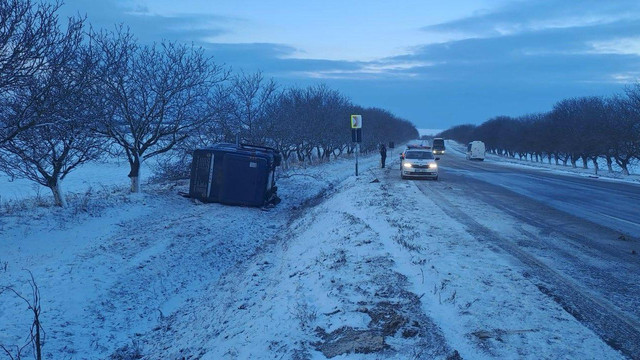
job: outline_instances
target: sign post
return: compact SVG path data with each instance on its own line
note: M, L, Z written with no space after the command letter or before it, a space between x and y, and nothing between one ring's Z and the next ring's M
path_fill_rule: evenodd
M356 142L355 153L355 157L356 161L355 166L355 175L358 176L358 159L359 145L362 141L362 115L351 115L350 119L350 123L352 131L352 142Z

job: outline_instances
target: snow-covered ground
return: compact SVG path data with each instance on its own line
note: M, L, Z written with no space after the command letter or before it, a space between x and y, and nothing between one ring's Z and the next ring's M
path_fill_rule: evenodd
M29 294L27 269L32 272L40 288L43 301L43 318L48 338L45 350L50 358L101 358L136 339L136 334L146 333L190 299L217 281L218 276L254 254L263 244L273 241L298 209L304 207L317 196L332 191L333 185L350 176L353 170L353 160L344 160L324 166L289 171L281 176L279 182L282 204L269 211L252 208L222 206L218 204L199 205L177 195L178 190L186 191L188 184L184 182L159 185L148 185L144 194L131 196L127 192L126 163L88 165L71 174L65 185L70 198L68 209L51 208L47 201L48 193L34 199L30 188L18 186L11 191L5 182L0 184L2 194L15 191L15 198L3 202L0 213L0 286L12 286L22 294ZM29 316L20 300L5 293L0 296L0 344L21 344L29 328ZM363 159L362 172L377 163L377 158Z
M604 158L599 160L599 170L597 176L592 163L588 162L588 169L583 169L581 159L577 163L578 168L572 168L569 164L568 166L558 165L552 160L552 164L548 164L548 159L545 158L543 162L537 162L529 160L521 160L517 158L510 158L487 153L485 160L507 166L524 167L529 169L534 168L543 171L550 171L565 174L571 174L580 176L597 177L613 180L636 183L640 182L640 163L636 162L632 162L628 167L630 175L626 176L621 173L621 169L614 163L612 167L615 172L609 172ZM451 140L446 140L446 146L450 153L460 156L466 156L466 146Z
M83 165L69 174L62 182L62 188L64 192L83 193L89 190L94 191L106 188L119 187L125 187L130 184L130 180L127 176L129 169L128 162L124 159L116 158L110 161L96 162L91 162ZM51 197L51 191L47 188L25 179L12 179L0 172L0 203L35 197L37 196L44 199ZM146 162L141 169L141 174L142 182L146 182L153 173Z
M530 281L517 261L470 234L465 226L442 212L417 186L443 186L434 182L399 181L398 169L378 169L378 156L363 157L360 177L353 177L353 160L344 160L288 172L279 179L279 192L284 201L272 210L195 203L176 194L187 189L185 182L147 186L145 194L133 196L126 193L126 170L123 185L91 185L92 192L74 195L67 210L32 205L3 207L0 222L0 285L12 286L20 293L29 295L26 268L32 272L42 295L42 323L46 331L45 358L54 359L118 358L176 359L181 358L225 359L420 358L541 358L610 359L622 357ZM0 344L21 344L30 327L29 313L19 299L6 292L0 295ZM458 207L472 206L462 196L455 201ZM511 226L501 222L496 228Z

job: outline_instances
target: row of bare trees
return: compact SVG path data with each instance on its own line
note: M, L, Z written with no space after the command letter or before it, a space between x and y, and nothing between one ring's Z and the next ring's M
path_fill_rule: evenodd
M140 176L144 163L153 158L170 158L186 172L192 149L221 141L239 141L272 146L282 151L288 165L292 161L328 160L353 151L348 127L350 114L362 114L365 120L364 151L373 150L379 142L407 140L418 136L415 126L384 110L363 108L353 105L347 97L323 85L300 88L281 89L273 80L265 79L261 73L231 73L229 68L215 63L201 48L168 41L150 45L140 44L122 25L110 31L90 29L83 18L70 18L64 23L56 16L61 3L33 2L29 0L6 0L0 4L0 171L16 178L26 178L51 189L57 206L66 206L61 183L70 172L85 163L109 156L127 156L132 192L140 192Z
M260 73L250 74L242 74L232 77L232 86L229 92L232 111L225 115L223 110L217 110L218 116L189 141L183 144L184 155L188 155L194 148L220 141L235 141L237 137L243 142L274 147L282 154L285 166L293 162L329 161L345 154L352 154L356 146L351 140L349 121L351 114L362 114L364 121L364 132L361 150L365 152L376 150L379 144L391 141L400 142L419 137L413 124L397 117L388 111L376 108L365 108L355 105L343 94L324 85L311 86L304 88L294 88L280 89L274 81L264 79Z
M599 159L605 159L609 172L613 172L613 163L617 164L623 174L628 175L630 163L640 160L640 83L627 88L623 94L611 97L587 97L571 98L560 101L549 112L516 117L501 116L490 119L479 126L471 125L459 125L443 132L439 135L465 143L474 140L484 141L488 151L504 156L525 158L541 162L546 159L549 163L577 166L579 160L584 169L592 163L596 174L599 170Z

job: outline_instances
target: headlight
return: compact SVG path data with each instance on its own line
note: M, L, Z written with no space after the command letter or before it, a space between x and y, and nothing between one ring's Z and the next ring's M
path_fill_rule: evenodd
M413 164L407 162L403 163L403 166L406 168L410 168L413 166L411 165Z
M431 169L436 169L438 167L436 163L431 163L427 166Z

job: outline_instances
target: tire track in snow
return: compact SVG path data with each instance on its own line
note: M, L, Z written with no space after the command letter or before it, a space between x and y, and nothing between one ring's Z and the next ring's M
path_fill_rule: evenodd
M640 321L640 299L632 294L640 294L640 285L634 280L640 277L640 268L637 263L637 257L630 252L603 242L598 239L616 238L618 233L597 224L592 224L578 218L573 219L571 215L557 214L549 214L550 209L541 204L532 209L531 204L527 203L528 208L521 205L511 199L505 199L503 195L490 192L481 184L473 182L469 184L472 188L476 198L522 222L541 230L540 234L560 234L562 238L555 237L551 239L544 236L539 236L520 228L521 233L529 239L535 239L534 243L542 247L538 249L549 251L545 247L552 249L553 253L559 255L559 261L568 262L576 273L582 276L583 280L595 295L602 294L622 300L608 304L631 317L637 322ZM589 263L589 258L596 259L600 262L606 262L606 266L599 266ZM565 224L561 224L556 221L556 217L567 220ZM570 229L581 226L581 233ZM626 241L638 241L629 239Z
M537 279L536 286L543 292L559 304L569 313L593 331L612 347L630 358L637 358L640 353L640 323L619 310L607 301L602 299L598 299L579 288L574 282L555 271L496 232L484 226L450 202L440 189L423 182L416 182L418 189L427 196L435 198L434 202L444 213L465 225L471 233L477 236L479 240L489 242L517 259L530 270L530 274Z

